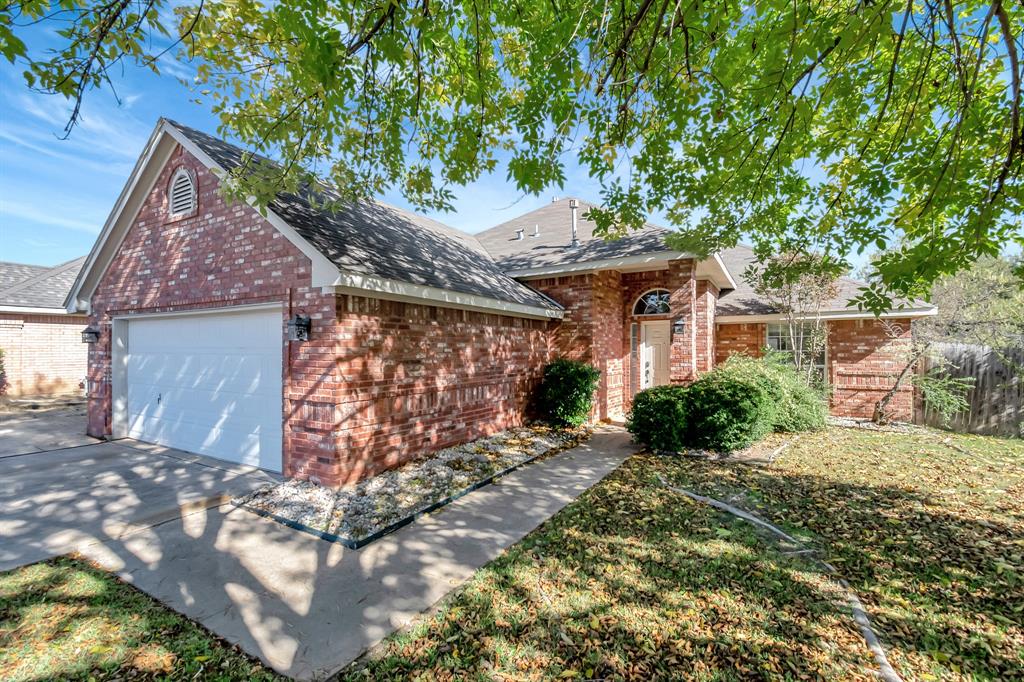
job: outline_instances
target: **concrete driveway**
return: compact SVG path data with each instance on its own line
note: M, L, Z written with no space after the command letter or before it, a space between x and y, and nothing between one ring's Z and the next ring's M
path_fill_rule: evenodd
M16 454L39 452L102 442L85 434L86 422L86 405L75 406L38 410L21 410L9 412L0 412L0 457Z
M253 490L278 477L251 467L239 466L176 450L129 441L99 442L89 438L88 444L40 452L35 450L39 437L22 442L5 421L0 422L0 454L0 482L0 570L5 570L104 542L116 541L130 533L178 518L184 513L223 504L232 496ZM59 428L67 428L66 415L56 411L49 422L43 412L19 423L18 430L29 422L34 430L49 430L53 439L60 438ZM73 431L63 436L73 442L84 429L84 418Z

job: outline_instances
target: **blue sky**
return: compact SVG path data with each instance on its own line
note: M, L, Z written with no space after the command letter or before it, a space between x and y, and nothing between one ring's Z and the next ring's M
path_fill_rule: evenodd
M37 94L26 89L18 69L4 61L0 67L0 260L47 265L57 264L87 253L130 173L159 116L164 116L213 134L217 122L205 107L191 102L192 94L177 78L189 76L187 66L163 59L161 76L138 69L127 69L116 82L121 101L120 105L110 91L90 92L83 108L82 122L66 140L60 139L70 108L62 98ZM600 187L578 168L570 168L564 191L554 187L539 196L522 195L506 180L503 171L456 191L455 212L431 215L444 223L469 232L477 232L545 204L556 195L598 199ZM383 200L409 208L399 195L384 195Z

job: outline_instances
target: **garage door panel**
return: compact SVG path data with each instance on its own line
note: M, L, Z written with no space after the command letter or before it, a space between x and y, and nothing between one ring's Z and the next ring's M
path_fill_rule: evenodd
M239 312L222 312L129 321L126 379L128 435L134 438L281 472L282 368L282 327L280 309Z

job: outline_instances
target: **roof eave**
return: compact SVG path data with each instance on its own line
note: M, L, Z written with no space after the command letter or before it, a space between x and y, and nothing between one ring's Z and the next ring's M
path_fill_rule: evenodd
M501 300L490 297L466 293L435 287L410 283L363 274L340 272L338 278L331 288L334 292L411 303L472 310L497 314L535 319L562 319L564 311L558 308L537 306Z
M525 279L570 274L579 274L603 270L616 270L626 272L662 269L668 266L669 261L689 258L693 258L692 254L676 251L661 251L632 256L565 263L534 268L526 268L506 270L505 274L518 279Z
M849 320L887 318L917 318L934 316L938 314L938 309L935 305L925 307L911 307L894 309L884 312L877 316L873 313L861 310L842 310L822 311L818 316L808 315L797 319L813 319L817 317L826 320ZM787 319L786 315L779 313L762 313L754 314L716 315L715 324L733 324L774 322Z

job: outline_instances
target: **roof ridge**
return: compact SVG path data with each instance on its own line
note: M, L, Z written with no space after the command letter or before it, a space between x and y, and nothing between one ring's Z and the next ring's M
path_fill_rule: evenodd
M19 281L5 288L0 289L0 295L4 295L21 291L26 288L66 271L80 262L85 260L86 256L82 256L49 268L37 274L25 279Z

